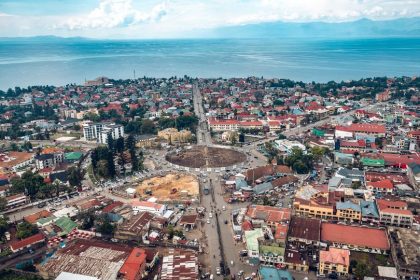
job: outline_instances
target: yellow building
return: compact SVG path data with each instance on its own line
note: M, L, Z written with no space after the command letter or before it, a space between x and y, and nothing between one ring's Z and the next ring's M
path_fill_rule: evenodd
M346 249L341 249L330 247L328 251L320 251L320 255L319 268L318 274L321 275L337 274L339 276L344 276L348 275L350 262L350 251Z
M336 205L337 212L336 210L336 215L339 220L352 221L356 222L360 222L362 214L360 205L354 203L350 201L345 201L347 202L337 202Z
M164 139L169 142L173 143L174 142L188 142L191 140L192 136L191 132L187 130L183 130L179 131L175 128L168 128L158 132L158 138Z
M328 202L328 193L318 193L308 200L296 198L293 204L294 210L297 215L322 219L333 219L336 217L334 211L334 205L329 203Z

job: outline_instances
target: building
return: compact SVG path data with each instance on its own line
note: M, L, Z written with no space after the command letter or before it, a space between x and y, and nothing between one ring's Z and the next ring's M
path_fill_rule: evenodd
M398 275L400 279L415 279L420 277L420 233L412 229L402 228L391 228L389 231L391 243L391 251L393 260L395 265L397 269Z
M107 124L102 127L102 130L100 134L99 135L99 140L98 138L99 143L103 144L107 144L108 142L108 137L111 136L111 138L115 140L116 139L123 137L124 137L124 128L122 125L116 124Z
M16 194L11 196L7 196L6 198L7 204L6 203L6 208L11 208L19 206L27 203L30 201L29 197L22 193L20 194Z
M291 215L291 208L282 208L260 205L250 205L246 213L247 219L251 220L251 221L254 226L259 225L266 225L270 227L275 228L277 224L282 223L288 223L290 219Z
M386 133L386 129L385 125L373 124L364 124L354 123L348 126L337 126L335 130L335 137L338 138L351 138L355 137L356 139L368 137L372 136L377 137L385 137Z
M99 278L95 277L87 276L79 274L65 272L61 272L57 278L54 280L75 280L73 279L82 280L100 280Z
M362 213L362 218L361 218L363 223L374 224L379 224L380 218L375 202L362 200L361 202L360 200L360 206Z
M102 241L79 239L75 239L67 243L65 247L58 250L58 251L39 267L40 273L43 278L49 279L53 279L58 276L61 272L65 272L79 274L87 276L95 277L101 280L117 279L120 270L127 259L133 250L130 246L112 243L107 243Z
M82 124L84 137L86 141L92 141L96 140L96 142L103 144L107 144L109 134L113 139L117 139L124 136L124 128L122 125L111 123L94 123L89 121Z
M208 120L209 128L216 132L227 131L237 131L239 128L239 121L231 119L226 120L224 119L209 118Z
M360 222L362 214L360 205L352 202L353 201L347 200L349 201L341 202L337 202L336 205L336 217L340 220L355 222Z
M246 231L244 232L244 236L248 253L248 256L251 258L259 259L259 243L258 239L264 237L264 233L262 229L261 228L257 228L257 229Z
M150 212L150 213L158 215L163 216L166 210L166 205L162 204L160 204L148 201L143 201L133 200L131 203L134 213L143 212Z
M43 234L42 233L38 233L38 234L33 235L24 239L12 242L10 245L10 250L14 253L27 249L28 249L38 244L42 244L45 242L45 238Z
M377 208L379 212L381 224L392 226L411 227L413 220L413 214L408 208L407 202L399 200L394 200L377 199L376 202Z
M315 219L304 218L304 217L293 216L291 220L289 228L288 239L289 243L296 245L310 246L319 247L321 228L321 220Z
M37 169L40 170L45 168L49 168L54 167L64 161L64 153L62 152L58 152L54 153L43 153L35 156L35 164Z
M304 152L306 152L306 146L301 143L297 141L293 141L285 139L281 140L275 140L274 142L274 146L276 149L289 155L291 154L294 148L297 148L303 151Z
M377 181L373 182L370 182L366 183L366 189L367 189L375 193L388 194L392 194L394 187L393 183L390 179L386 179L384 180Z
M321 275L326 275L335 274L339 276L347 276L349 272L350 262L350 251L346 249L340 249L332 247L325 251L321 250L319 254L320 254L319 261L319 269L318 273Z
M147 212L140 212L137 214L132 216L117 227L115 234L116 239L131 240L140 241L145 240L148 234L150 227L151 222L154 217L153 213Z
M359 251L382 254L386 254L390 248L388 237L385 229L356 226L352 226L340 224L322 223L321 228L321 242L323 242L331 247L341 248L345 248L350 250Z
M170 248L168 253L164 256L162 260L162 264L160 274L160 279L171 280L176 280L180 279L187 280L195 280L199 278L198 267L198 260L196 252L191 250L177 249Z
M261 266L259 270L260 279L263 280L293 280L293 278L291 274L286 270L278 269L274 267L265 266Z
M416 189L420 189L420 164L414 163L409 163L407 167L407 175L410 182Z
M0 171L7 172L16 172L19 170L24 169L33 163L34 158L34 154L33 153L23 152L9 152L5 153L0 153Z
M167 141L171 143L176 142L187 142L191 140L192 135L191 131L185 130L178 131L176 128L168 128L157 132L158 133L158 137Z
M141 280L144 275L146 267L146 258L147 256L145 250L140 248L134 248L128 257L125 261L123 265L120 269L118 275L118 279L127 280Z

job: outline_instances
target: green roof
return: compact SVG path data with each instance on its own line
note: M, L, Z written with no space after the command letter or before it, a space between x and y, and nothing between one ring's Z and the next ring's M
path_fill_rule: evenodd
M75 228L77 228L77 224L69 218L67 217L61 217L55 221L55 225L61 228L62 230L62 235L68 234L70 232Z
M385 160L383 159L375 159L363 157L362 159L361 157L361 161L364 166L380 167L384 167L385 165Z
M83 153L79 152L69 152L68 154L67 152L64 156L66 160L79 160L83 155Z
M50 217L42 218L38 219L37 222L38 223L41 225L44 225L55 219L57 217L51 216Z
M265 255L276 256L284 256L285 250L285 248L277 246L261 245L259 247L261 253Z
M312 133L313 135L322 137L323 136L325 135L325 131L315 128L313 128Z
M262 237L264 236L263 231L261 228L259 228L249 231L245 231L245 237L247 245L247 249L253 251L259 251L258 248L258 238Z

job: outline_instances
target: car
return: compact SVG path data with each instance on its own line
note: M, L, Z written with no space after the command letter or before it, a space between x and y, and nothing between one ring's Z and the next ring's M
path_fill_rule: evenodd
M224 224L228 224L228 221L226 220L225 219Z
M46 206L47 205L46 202L42 202L38 204L38 208L42 208Z
M237 274L238 276L242 276L244 273L243 269L242 271L241 269Z
M208 218L206 222L208 224L210 224L210 220Z
M224 211L226 210L226 206L223 205L222 208L223 212Z
M209 214L209 218L212 218L213 216L211 212Z
M218 267L216 269L216 274L219 275L221 274L221 269L222 268Z

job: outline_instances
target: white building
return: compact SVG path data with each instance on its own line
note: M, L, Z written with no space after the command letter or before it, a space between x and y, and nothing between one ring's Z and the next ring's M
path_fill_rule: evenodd
M135 214L139 212L148 212L161 216L163 216L166 210L166 205L160 204L154 202L148 201L142 201L132 200L131 205Z
M292 141L285 139L282 140L275 140L274 143L274 147L278 150L285 153L290 154L292 153L293 148L298 148L302 150L304 152L306 152L306 146L297 141Z
M122 125L111 123L99 123L87 122L83 124L83 129L84 137L86 141L91 141L95 140L99 143L103 144L107 144L108 135L111 135L112 139L117 139L124 136L124 128Z
M98 142L102 144L107 144L108 140L108 136L111 135L112 139L117 139L121 137L124 137L124 128L122 125L114 124L107 124L109 125L104 125L100 134L98 138Z

